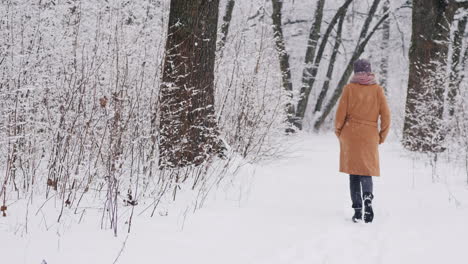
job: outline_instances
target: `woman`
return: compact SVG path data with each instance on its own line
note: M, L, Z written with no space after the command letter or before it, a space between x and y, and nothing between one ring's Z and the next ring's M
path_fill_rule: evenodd
M335 120L335 131L340 143L340 172L346 173L350 175L350 188L352 203L355 212L352 219L355 222L362 220L362 207L364 199L364 221L367 223L372 222L374 215L372 207L373 193L373 187L372 176L380 176L378 145L383 143L388 135L390 124L390 111L385 96L383 88L376 84L375 76L372 72L370 62L361 58L354 63L354 74L350 84L346 85L343 90L338 107ZM378 128L378 121L380 115L380 131ZM363 194L361 196L361 185Z

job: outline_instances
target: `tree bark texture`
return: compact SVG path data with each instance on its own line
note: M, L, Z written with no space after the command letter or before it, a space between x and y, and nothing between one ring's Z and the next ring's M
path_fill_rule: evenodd
M280 0L272 0L272 4L273 8L272 17L273 27L275 42L276 47L279 57L280 70L282 75L282 84L283 88L289 96L290 101L286 105L286 111L288 119L288 123L296 127L296 123L294 120L294 116L295 112L294 107L292 103L292 97L293 87L291 79L291 72L290 68L289 55L286 50L285 45L284 37L282 27L282 8L283 2Z
M411 45L409 53L409 75L402 144L409 150L424 152L442 152L441 142L443 138L443 129L442 118L444 107L444 95L446 78L447 62L450 40L450 29L456 9L454 4L447 1L433 0L413 0Z
M160 155L159 164L161 168L176 168L202 164L211 154L218 153L221 145L219 140L214 108L214 73L219 5L219 0L171 0L167 39L162 81L160 92L160 128L159 151Z
M387 85L388 75L389 59L390 49L389 51L390 37L390 21L388 18L387 20L383 22L382 29L382 39L381 46L382 56L380 66L380 75L379 73L380 81L380 85L385 89L383 90L387 93L388 92ZM385 13L389 12L390 8L390 2L389 0L385 0L383 8L383 13Z
M450 75L449 89L448 94L448 112L451 117L455 114L456 99L459 92L459 88L462 80L462 76L460 75L460 71L464 66L464 62L462 54L463 38L465 33L468 20L468 15L466 15L458 21L457 29L454 34L452 45L453 49Z

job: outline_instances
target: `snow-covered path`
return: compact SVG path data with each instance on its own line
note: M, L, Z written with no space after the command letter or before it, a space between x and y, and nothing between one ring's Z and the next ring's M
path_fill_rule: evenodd
M312 135L301 138L298 148L293 157L257 168L248 197L243 197L240 202L227 200L220 197L186 219L183 230L179 221L174 221L176 217L138 218L117 263L150 263L257 264L334 263L338 264L367 263L425 263L447 263L458 264L467 263L465 253L468 242L468 192L466 185L450 191L457 197L457 203L450 199L449 186L443 183L431 184L430 169L420 165L413 165L412 160L404 157L398 144L388 144L381 148L382 176L374 181L375 200L374 205L376 217L373 224L355 224L350 221L352 210L350 206L347 175L337 173L338 146L335 138L331 135L317 137ZM51 232L41 233L25 238L16 237L0 230L0 237L8 236L9 244L0 238L0 255L11 261L1 263L38 263L45 258L48 264L61 263L112 263L122 247L125 234L115 240L109 232L90 230L84 226L76 226L73 231L59 237ZM447 178L439 181L456 182L463 186L463 179L452 179L447 171Z

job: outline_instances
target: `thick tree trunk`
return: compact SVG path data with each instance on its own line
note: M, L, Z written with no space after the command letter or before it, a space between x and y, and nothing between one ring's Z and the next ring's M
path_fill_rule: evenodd
M380 84L384 89L387 94L388 67L389 65L389 58L390 50L389 52L390 36L390 20L387 19L387 20L383 22L382 29L382 41L381 45L382 57L380 65ZM385 13L389 12L390 8L390 2L389 0L385 0L383 8L383 12Z
M167 39L162 81L160 92L160 137L159 150L160 156L159 163L161 168L175 168L202 164L211 154L220 152L220 147L214 109L214 72L217 32L219 0L171 0Z
M285 45L284 37L282 27L282 8L283 2L280 0L272 0L273 11L272 14L273 27L275 40L276 48L278 52L279 58L280 69L282 74L282 84L283 88L289 96L290 102L287 103L286 107L286 111L289 125L296 126L296 123L294 117L295 112L294 107L292 103L292 97L293 87L291 79L291 72L290 68L289 55L286 50Z
M452 43L453 49L451 66L449 87L448 96L448 111L450 116L453 116L455 112L456 100L461 82L463 77L460 74L460 69L464 68L464 63L462 53L463 39L465 32L468 20L468 15L466 15L458 21L457 29L454 34L453 42Z
M329 36L340 17L346 14L349 6L353 0L346 0L344 4L339 8L335 15L330 22L326 31L322 39L318 50L314 60L313 61L315 50L315 46L313 51L308 49L307 51L309 54L306 53L305 68L303 72L302 82L302 86L300 92L300 96L296 113L296 118L302 123L303 119L304 119L309 99L311 91L312 91L321 61ZM321 12L318 15L316 12L316 22L313 23L321 23L323 12L323 10L317 9ZM317 40L312 40L317 42L319 36L317 36ZM320 32L320 28L318 28L318 33ZM312 30L315 30L313 26ZM321 8L323 9L323 5Z
M445 1L435 0L413 0L413 7L411 47L409 53L409 77L405 113L403 137L403 145L411 151L434 152L442 151L441 143L443 139L442 118L444 107L444 90L446 79L447 61L450 39L450 27L456 10L455 5Z
M359 39L352 57L347 66L335 90L325 108L320 114L320 115L316 120L314 124L314 129L317 130L321 127L327 117L332 110L339 98L341 94L343 88L347 83L353 71L353 65L354 61L358 59L364 51L367 44L378 28L389 16L389 13L385 13L382 17L373 28L369 34L367 34L373 17L374 17L378 6L381 0L374 0L367 17L361 30Z

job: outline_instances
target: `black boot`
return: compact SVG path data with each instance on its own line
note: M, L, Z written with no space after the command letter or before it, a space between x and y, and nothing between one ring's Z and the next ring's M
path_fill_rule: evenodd
M362 208L355 208L355 210L354 208L355 212L352 218L352 221L356 223L357 223L357 222L362 220Z
M374 197L372 193L368 192L365 192L363 196L364 202L364 219L365 223L370 223L373 221L374 215L372 207L372 201Z

